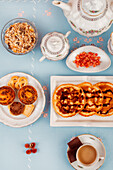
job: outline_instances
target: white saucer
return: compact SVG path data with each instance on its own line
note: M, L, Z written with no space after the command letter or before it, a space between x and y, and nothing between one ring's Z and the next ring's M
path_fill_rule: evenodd
M70 163L73 168L77 170L94 170L98 169L103 165L106 155L106 153L104 145L97 137L89 134L85 134L78 136L78 137L82 143L83 144L87 144L87 143L92 145L95 146L95 147L98 151L99 152L99 156L105 158L103 159L99 159L98 163L92 166L88 167L86 167L86 168L82 166L82 165L77 162L79 161L76 161L72 163ZM67 150L68 152L69 148L69 146ZM69 163L70 161L68 157Z
M111 61L108 55L101 49L97 47L93 46L85 46L81 47L72 52L68 57L66 61L66 65L72 70L80 72L89 73L91 73L103 71L110 67L111 63ZM85 52L89 52L98 53L98 55L102 58L100 59L101 63L99 66L94 67L92 66L88 68L82 67L77 68L75 63L72 62L74 61L76 56L81 53L85 51Z
M22 114L18 116L14 116L9 113L9 110L7 106L4 106L0 105L0 122L4 123L6 125L13 127L22 127L27 126L31 124L37 120L41 115L43 111L45 104L45 97L43 89L40 83L33 77L32 76L25 73L17 72L13 73L12 73L5 76L0 79L0 86L8 85L7 84L9 80L10 80L12 76L17 76L26 77L28 80L28 84L33 86L37 91L38 95L38 98L34 104L35 107L33 113L28 117L27 117L23 115ZM18 100L17 98L16 100Z

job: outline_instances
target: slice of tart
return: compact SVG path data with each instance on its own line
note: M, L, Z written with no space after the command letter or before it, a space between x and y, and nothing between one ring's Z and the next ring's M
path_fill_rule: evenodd
M53 106L54 109L56 113L57 113L61 116L65 118L71 117L77 114L78 113L84 108L85 104L85 95L82 89L82 88L79 87L73 84L63 84L61 85L55 89L52 100Z
M102 91L99 87L95 86L94 87L91 83L87 82L85 82L78 85L78 86L82 88L85 94L86 99L86 103L84 109L79 113L83 116L87 116L85 117L90 116L91 116L95 114L101 110L103 106L103 95Z
M98 87L102 90L104 98L103 103L103 108L99 111L97 113L98 116L109 116L113 115L113 84L108 82L101 82L94 85Z

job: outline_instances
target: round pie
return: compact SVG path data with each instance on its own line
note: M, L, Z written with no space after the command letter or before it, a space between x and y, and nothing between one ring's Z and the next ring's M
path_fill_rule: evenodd
M0 88L0 104L3 105L8 105L12 103L14 101L15 97L15 92L11 87L7 86L3 86L1 87Z
M13 102L10 106L9 104L9 109L10 113L14 116L17 116L23 113L25 108L25 105L24 105L19 102Z
M95 114L101 110L103 106L103 95L102 91L99 87L95 86L88 82L85 82L78 85L78 86L82 88L85 94L86 99L86 103L84 109L79 113L83 116L87 116L85 117L90 116L91 116Z
M85 104L85 95L82 89L79 87L73 84L63 84L61 85L55 89L52 100L54 109L56 113L57 113L61 116L65 118L74 116L75 115L78 113L84 108Z
M24 86L19 90L18 95L19 100L24 104L27 105L33 104L37 99L38 95L36 90L33 86L27 85L25 86Z
M103 108L98 112L97 113L98 116L104 116L102 117L106 116L110 116L113 115L113 84L108 82L101 82L94 85L98 87L102 90L104 98L103 103Z

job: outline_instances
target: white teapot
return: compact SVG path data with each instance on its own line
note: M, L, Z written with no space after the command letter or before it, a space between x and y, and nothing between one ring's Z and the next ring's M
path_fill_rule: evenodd
M69 2L67 4L61 1L57 1L55 0L51 3L53 3L53 5L57 6L63 9L65 15L72 28L77 32L85 36L91 37L100 35L101 34L109 29L112 24L113 20L113 0L69 0Z

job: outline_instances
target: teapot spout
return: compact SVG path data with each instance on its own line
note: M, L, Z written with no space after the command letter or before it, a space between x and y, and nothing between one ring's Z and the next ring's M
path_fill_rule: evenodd
M69 11L71 11L71 6L70 5L63 2L54 0L52 3L52 4L61 8L64 10Z

